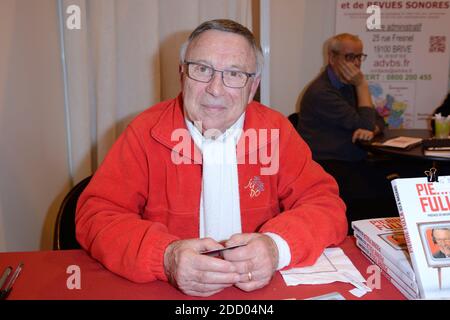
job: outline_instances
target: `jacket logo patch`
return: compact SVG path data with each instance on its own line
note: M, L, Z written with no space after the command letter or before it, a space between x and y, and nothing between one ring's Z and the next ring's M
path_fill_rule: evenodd
M250 191L250 197L253 198L258 197L264 189L264 185L259 176L254 176L254 177L250 179L248 183L244 188L245 189L249 189Z

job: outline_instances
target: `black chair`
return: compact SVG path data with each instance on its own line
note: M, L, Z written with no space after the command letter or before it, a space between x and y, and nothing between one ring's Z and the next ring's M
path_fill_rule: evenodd
M77 249L81 248L76 239L75 232L75 212L78 199L81 194L90 181L92 176L89 176L81 181L72 188L61 203L55 225L53 250L60 250Z
M299 114L298 113L294 113L290 115L289 114L288 118L290 122L291 122L295 129L297 127Z

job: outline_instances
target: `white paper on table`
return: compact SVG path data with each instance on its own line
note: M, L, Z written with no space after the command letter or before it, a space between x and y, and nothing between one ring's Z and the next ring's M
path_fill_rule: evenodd
M356 280L363 283L366 281L350 260L340 248L326 248L314 265L307 267L288 269L280 272L285 282L288 286L293 286L301 284L326 284L338 281L343 282L351 283L351 280L343 274L345 272L351 275Z

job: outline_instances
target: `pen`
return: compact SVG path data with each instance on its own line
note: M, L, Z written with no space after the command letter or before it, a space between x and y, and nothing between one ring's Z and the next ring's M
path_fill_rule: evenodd
M3 273L0 279L0 289L2 288L8 277L12 270L12 267L8 266Z
M18 266L14 272L5 288L0 291L0 299L5 299L11 290L14 283L18 277L22 269L23 265L22 261Z
M247 245L245 244L238 244L228 247L224 247L224 248L200 252L200 254L209 255L211 256L216 255L221 252L223 251L232 249L236 248Z

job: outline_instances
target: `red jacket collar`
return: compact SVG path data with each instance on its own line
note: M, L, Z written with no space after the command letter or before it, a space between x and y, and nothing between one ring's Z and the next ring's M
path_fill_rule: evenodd
M161 115L155 126L151 129L151 136L159 142L180 155L188 158L196 163L202 164L194 159L201 159L201 153L195 145L192 137L190 137L191 153L183 153L183 150L175 150L180 141L172 139L172 133L177 129L183 129L188 130L184 118L182 94L181 92L175 99L171 100ZM239 140L238 145L247 143L245 154L248 154L266 146L270 142L264 139L265 135L259 135L260 130L266 130L270 132L271 129L281 129L268 118L268 114L264 114L262 105L257 102L253 101L247 106L244 124L244 132L250 129L255 131L258 137L258 144L249 143L244 141L243 136Z

